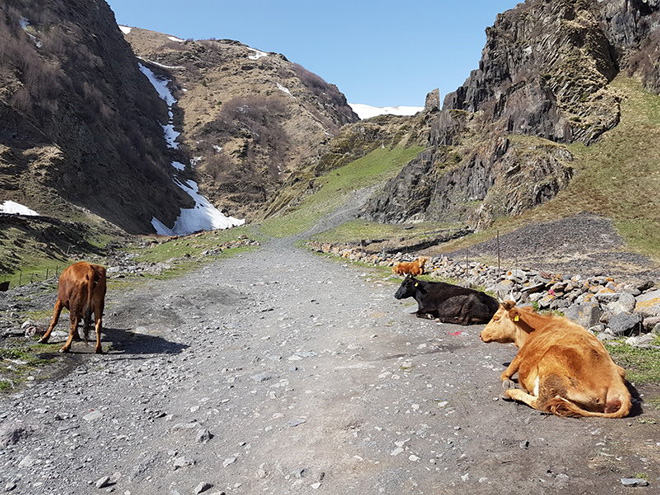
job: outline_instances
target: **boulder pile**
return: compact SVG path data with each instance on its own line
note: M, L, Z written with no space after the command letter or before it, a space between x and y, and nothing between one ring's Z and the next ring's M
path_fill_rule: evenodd
M660 291L652 281L618 282L606 275L585 277L578 274L567 274L551 273L525 268L498 268L474 261L456 260L443 256L439 257L427 257L426 274L443 281L486 291L501 300L510 299L522 305L532 305L535 309L559 312L593 332L602 340L606 340L626 336L629 344L642 347L650 346L660 333ZM413 261L417 256L401 253L392 254L382 253L378 254L368 253L358 247L346 244L310 242L309 247L318 252L329 253L350 260L378 266L391 266L402 261Z

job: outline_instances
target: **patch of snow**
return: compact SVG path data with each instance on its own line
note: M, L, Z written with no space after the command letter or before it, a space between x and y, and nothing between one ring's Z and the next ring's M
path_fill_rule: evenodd
M220 146L216 145L212 145L213 149L217 152L215 153L219 153L221 152L223 148Z
M128 34L130 33L132 29L131 27L119 25L119 29L121 30L123 34Z
M182 43L186 41L185 40L172 36L168 36L168 38L169 40Z
M167 227L159 220L155 217L152 217L152 219L151 223L154 228L154 229L158 235L171 236L176 235L172 230Z
M203 196L199 192L197 182L189 180L184 183L175 178L173 182L194 199L196 205L192 208L186 209L182 208L171 230L154 217L151 222L158 234L165 235L185 235L199 231L224 229L245 224L245 220L225 216Z
M146 62L165 69L175 70L179 70L186 69L186 67L184 66L171 66L163 64L143 58L138 56L137 58ZM188 90L183 90L186 91Z
M24 31L31 39L35 44L35 45L38 49L42 47L42 43L31 33L26 29L30 26L30 23L28 19L24 17L19 18L19 23L21 27Z
M173 117L173 113L171 109L172 105L177 102L169 89L168 85L170 81L169 79L158 76L152 71L142 64L138 63L140 70L148 79L154 87L161 99L165 101L168 106L168 115L169 119L168 124L165 125L161 124L164 134L165 139L169 147L174 149L178 149L179 145L176 140L180 134L174 128Z
M152 71L147 67L140 63L138 63L139 68L142 73L147 77L158 93L161 98L166 102L166 104L170 107L178 101L173 97L171 92L168 87L170 81L166 78L158 76Z
M202 161L203 157L204 156L196 156L198 157L193 157L191 160L191 167L195 167Z
M369 105L349 103L354 112L362 119L366 119L380 115L388 115L411 116L423 110L425 107L409 106L379 107L374 107Z
M180 133L174 129L173 118L173 114L170 110L168 113L170 120L167 125L160 125L163 129L165 139L169 148L178 149L180 145L176 141Z
M257 60L262 57L266 57L268 54L265 52L252 48L247 48L250 50L254 51L255 53L247 57L252 60Z
M23 215L30 216L38 216L38 213L25 206L10 200L6 200L4 203L0 204L0 213L13 214Z
M276 83L278 89L287 94L291 96L293 96L288 88L285 87L279 83Z
M192 197L195 202L194 208L182 208L172 228L168 227L155 217L153 217L151 223L157 233L161 235L185 235L199 231L223 229L244 224L245 220L225 216L203 196L199 193L198 184L190 179L184 183L174 176L174 183ZM138 63L140 69L156 89L160 97L167 103L169 120L168 125L162 125L167 143L171 148L178 148L177 137L181 134L174 130L172 105L177 102L168 87L170 81L166 78L158 77L148 67ZM186 167L177 161L170 164L178 170L182 170ZM196 165L201 156L191 160L192 166Z

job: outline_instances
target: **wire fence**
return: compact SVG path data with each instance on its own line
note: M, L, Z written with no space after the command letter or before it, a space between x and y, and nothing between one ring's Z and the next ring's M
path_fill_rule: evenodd
M49 280L51 278L55 278L56 281L59 276L61 267L57 264L54 268L46 268L45 272L37 271L32 271L28 273L23 273L22 269L11 277L7 274L2 274L2 278L0 282L0 292L8 290L12 284L16 287L29 284L36 282Z

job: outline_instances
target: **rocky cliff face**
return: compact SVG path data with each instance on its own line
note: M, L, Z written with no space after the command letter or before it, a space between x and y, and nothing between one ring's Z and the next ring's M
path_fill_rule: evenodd
M262 52L231 40L186 41L168 35L140 29L125 28L126 38L145 65L169 78L176 98L174 124L183 133L179 138L182 150L190 159L184 163L207 196L216 204L236 215L251 217L266 201L271 199L291 173L301 169L318 158L320 149L345 124L357 121L358 117L348 105L344 96L336 87L279 54Z
M660 60L660 2L656 0L604 0L597 2L574 0L530 0L498 16L494 26L487 30L487 40L479 66L459 89L448 95L433 125L428 150L404 169L367 207L366 217L385 222L403 222L427 220L451 220L467 222L477 228L488 225L496 216L517 213L551 199L569 182L572 175L571 154L560 144L580 141L588 145L619 123L619 97L607 84L620 73L640 77L649 90L658 92L660 76L657 67Z
M173 157L165 142L160 122L168 121L166 106L138 68L137 61L117 26L109 6L103 0L47 0L37 3L24 0L0 3L0 199L17 201L41 213L71 219L85 218L91 211L130 232L152 232L151 221L154 216L171 225L182 207L192 207L193 201L173 183L169 171Z

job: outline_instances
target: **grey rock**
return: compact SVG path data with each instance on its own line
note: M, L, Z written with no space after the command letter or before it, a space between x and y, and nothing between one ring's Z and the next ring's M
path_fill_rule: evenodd
M436 111L440 109L440 96L439 89L437 88L429 92L426 96L424 108L427 111Z
M587 303L576 304L572 305L564 311L565 316L586 328L590 328L598 324L603 313L602 310L598 304L591 302L585 302Z
M96 488L100 489L106 487L110 484L110 476L104 476L97 480L95 484Z
M630 337L626 339L625 343L634 347L647 347L655 340L657 336L653 334L645 334L643 335Z
M607 308L614 314L625 312L631 313L635 309L636 301L635 297L631 294L625 293L620 293L618 298L614 301L607 303Z
M637 487L648 486L649 482L646 480L642 478L621 478L621 482L623 486L630 487Z
M636 298L636 312L642 313L641 314L646 317L653 316L660 316L660 289L648 292L641 295Z
M273 379L273 375L269 373L265 372L264 373L260 373L252 376L251 379L258 383L259 383Z
M197 432L196 437L196 441L199 443L204 444L208 443L213 436L210 432L210 431L206 429L202 429Z
M620 313L612 316L608 323L608 327L614 335L631 335L641 330L642 316L637 313L632 314L628 313Z
M173 467L175 471L176 470L183 467L190 466L194 465L195 461L193 459L185 457L186 456L181 456L174 459L172 465L173 463Z
M82 419L86 421L91 422L100 419L103 415L103 413L97 410L94 410L84 415Z
M194 491L195 495L197 495L211 488L212 488L213 485L209 483L204 482L200 482L195 488Z

